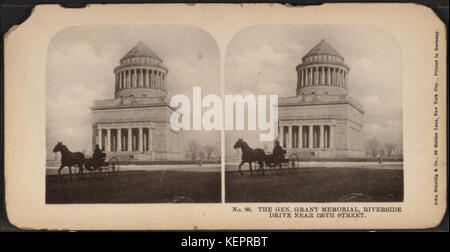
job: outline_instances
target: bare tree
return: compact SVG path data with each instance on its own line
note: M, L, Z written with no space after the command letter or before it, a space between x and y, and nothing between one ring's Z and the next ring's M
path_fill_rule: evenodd
M394 154L397 158L402 156L403 154L403 146L402 142L399 142L395 144L394 153Z
M378 150L378 153L380 157L385 157L386 155L386 151L384 147L380 146Z
M373 157L377 157L377 156L379 152L380 147L380 143L376 137L367 140L366 145L366 151L368 155Z
M385 143L384 145L384 149L386 153L387 157L391 157L394 153L394 151L396 147L397 146L393 143Z
M205 159L206 156L204 151L200 149L198 152L198 155L201 160Z
M209 159L211 156L216 150L215 146L209 145L208 145L203 148L207 159Z
M191 139L193 140L188 141L188 150L191 155L192 160L196 160L197 158L197 156L200 146L196 140L195 139Z

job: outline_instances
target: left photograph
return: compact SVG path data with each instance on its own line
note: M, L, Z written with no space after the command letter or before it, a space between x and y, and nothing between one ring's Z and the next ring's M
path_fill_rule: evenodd
M184 131L170 122L175 112L178 119L191 114L182 115L170 103L172 96L181 95L191 100L194 86L200 87L203 93L213 93L220 89L220 56L218 46L209 33L193 26L78 26L65 29L56 34L49 43L47 54L46 83L46 204L94 203L221 203L220 131Z

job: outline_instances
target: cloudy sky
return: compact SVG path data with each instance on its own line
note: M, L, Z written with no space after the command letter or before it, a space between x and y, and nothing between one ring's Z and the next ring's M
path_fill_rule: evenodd
M167 78L169 97L176 94L185 94L191 98L192 86L202 86L202 94L220 94L220 57L216 42L209 34L197 28L188 26L82 26L68 28L57 33L51 41L48 48L46 83L46 95L47 149L48 157L54 156L51 150L57 141L63 141L71 150L91 152L92 120L90 106L97 100L113 98L114 86L114 77L113 70L119 63L119 59L141 40L162 58L169 71ZM225 68L225 94L277 94L281 96L293 96L296 88L296 75L295 66L300 63L302 57L323 38L333 46L345 59L350 68L349 77L350 95L356 99L363 105L366 112L364 130L366 139L377 136L380 141L400 142L402 138L402 74L401 52L394 37L377 27L364 26L268 25L248 27L235 34L226 51ZM233 152L231 146L238 137L243 137L253 146L263 147L272 144L259 142L257 132L226 132L226 152ZM207 144L215 144L220 141L219 132L186 132L186 139L196 138Z
M281 96L294 96L297 84L295 67L301 62L301 58L323 38L338 51L345 59L350 68L349 77L349 94L361 103L365 110L365 123L364 128L365 140L375 136L382 142L402 142L402 75L401 51L394 37L388 33L378 28L369 26L350 26L338 25L334 26L300 25L266 25L248 27L235 35L226 52L225 76L226 92L231 94L235 93L258 94L277 94ZM259 142L257 132L238 131L226 133L226 150L233 152L232 146L238 137L243 137L253 146L263 147L272 144Z
M63 141L71 150L91 152L92 126L92 117L90 108L95 100L112 99L114 92L114 76L113 69L118 65L121 58L141 40L163 59L163 63L169 70L167 81L169 97L175 94L184 94L191 96L193 86L201 86L204 93L217 93L220 88L220 59L218 47L214 39L207 33L198 28L187 26L81 26L68 28L57 33L52 39L48 48L48 53L46 79L46 123L47 157L54 157L52 150L57 141ZM204 144L217 144L220 140L220 132L207 132L208 137L202 137L191 131L185 138L200 138Z

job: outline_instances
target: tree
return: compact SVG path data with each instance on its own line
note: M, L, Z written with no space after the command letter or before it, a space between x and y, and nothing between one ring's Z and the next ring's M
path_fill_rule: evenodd
M380 147L380 143L376 137L367 140L366 145L366 151L368 155L373 157L377 157L377 156L379 152Z
M200 146L196 140L194 139L193 139L188 142L188 151L191 155L192 160L196 160L197 158L197 156Z
M204 152L206 156L207 159L209 159L213 153L214 153L216 148L214 147L216 146L208 145L204 147Z
M204 158L205 160L205 156L206 156L204 151L200 149L198 152L198 157L203 160Z
M402 142L399 142L395 144L394 154L397 158L402 156L403 154L403 146Z
M385 143L384 145L384 149L386 153L387 157L391 157L394 153L396 146L394 143Z

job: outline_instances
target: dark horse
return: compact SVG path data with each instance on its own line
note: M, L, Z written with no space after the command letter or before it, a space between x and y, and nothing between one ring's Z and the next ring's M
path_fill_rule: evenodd
M71 167L75 165L78 165L80 173L84 172L83 171L83 165L85 158L84 154L80 152L71 152L66 146L61 143L63 142L58 142L58 144L54 147L53 151L56 153L57 152L61 152L61 157L62 155L61 161L61 165L59 169L58 170L58 174L61 174L61 171L63 167L67 166L69 169L70 176L72 175L72 171Z
M241 170L241 166L245 163L249 163L249 165L251 176L252 174L252 162L256 160L259 164L263 175L264 173L264 165L265 153L263 149L253 149L241 138L240 137L236 143L235 142L234 149L241 148L242 152L242 161L239 166L239 171L241 175L243 174Z

